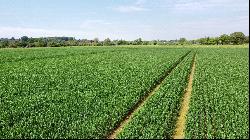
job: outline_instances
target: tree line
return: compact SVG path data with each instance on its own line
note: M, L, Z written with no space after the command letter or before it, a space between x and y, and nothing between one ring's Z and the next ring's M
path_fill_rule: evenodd
M26 36L24 36L18 39L16 39L13 37L9 39L10 38L1 38L0 41L0 48L19 48L40 47L51 47L72 46L107 46L128 45L190 45L194 44L207 45L238 45L242 44L249 43L249 36L245 36L244 33L240 32L234 32L229 35L225 34L221 35L217 37L207 37L191 40L187 40L186 38L182 38L174 40L158 40L144 41L140 38L137 39L132 41L128 41L120 39L121 40L112 40L108 38L102 41L101 41L97 38L92 39L94 40L82 39L76 39L73 37L52 37L34 38L30 38Z

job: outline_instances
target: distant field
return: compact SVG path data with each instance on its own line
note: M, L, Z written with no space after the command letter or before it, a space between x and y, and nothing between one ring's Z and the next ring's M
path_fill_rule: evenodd
M190 102L184 129L184 138L248 138L249 124L249 105L249 73L249 53L248 44L239 46L209 46L185 46L181 47L171 46L130 46L108 47L72 47L50 48L4 49L0 49L0 138L127 138L173 138L175 134L183 99L187 86L190 81L189 76L195 63L194 75Z

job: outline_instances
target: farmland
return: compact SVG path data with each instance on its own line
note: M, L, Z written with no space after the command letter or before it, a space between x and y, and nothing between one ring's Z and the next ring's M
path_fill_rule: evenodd
M155 94L134 117L132 122L124 129L123 133L120 134L120 138L134 138L138 139L143 138L154 138L161 139L172 136L175 125L175 122L178 115L178 111L180 107L180 101L187 83L187 75L188 75L191 63L192 56L191 54L185 58L182 63L177 66L175 71L172 72L167 79L163 83L161 87Z
M221 138L240 139L249 137L249 86L249 59L248 61L249 56L248 49L235 49L213 49L199 50L197 54L197 64L194 83L189 115L188 114L187 129L187 138Z
M188 79L195 56L196 56L196 67L193 82L193 89L186 121L185 138L248 138L249 123L248 110L249 75L248 48L215 48L183 47L179 48L169 47L79 47L57 48L11 49L0 49L0 138L108 138L116 129L120 129L115 138L172 138L181 106L182 98L188 83ZM131 116L124 126L120 127L127 117Z

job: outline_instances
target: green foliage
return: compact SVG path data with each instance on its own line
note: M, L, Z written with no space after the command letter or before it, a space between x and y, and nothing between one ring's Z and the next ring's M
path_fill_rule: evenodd
M133 45L142 45L143 42L141 38L139 38L133 41Z
M103 45L106 46L110 46L111 44L111 40L108 38L104 40Z
M21 37L21 41L24 42L26 42L30 39L26 36L22 36L24 37Z
M188 79L187 78L190 71L191 64L192 60L192 54L190 54L184 58L184 59L174 70L165 80L160 88L144 105L135 115L132 120L123 130L119 135L118 138L127 139L163 139L167 138L169 139L172 137L179 111L180 107L180 103L185 89L186 88Z
M104 138L112 131L134 106L150 89L169 68L191 48L137 47L130 48L122 47L69 47L62 48L0 49L0 138L6 139L23 138ZM247 139L249 135L249 73L249 48L197 48L197 58L192 93L187 120L185 134L186 138L214 138ZM132 120L120 134L118 138L171 138L179 111L182 96L187 83L187 76L190 70L192 55L191 53L176 67L163 83L159 90L153 95L135 115ZM28 43L36 45L39 39L29 38ZM19 42L14 39L10 40L3 40L11 44ZM57 43L65 43L65 40L59 39ZM46 43L55 39L44 39Z
M230 39L231 39L229 35L224 34L220 36L219 39L221 44L224 45L225 44L229 44L230 43Z
M245 40L245 36L244 33L240 32L235 32L231 34L230 33L231 42L235 45L243 44Z
M15 49L6 49L0 51L1 64L0 75L0 95L1 99L0 106L0 138L100 138L104 138L127 113L131 108L149 89L158 79L178 58L186 53L188 49L149 48L114 48L110 47L106 48L94 48L57 48Z
M179 41L180 44L183 45L187 43L187 40L184 38L180 38Z
M245 42L243 43L249 43L249 36L245 36Z
M188 117L186 125L186 138L191 139L239 139L248 139L249 135L249 73L249 50L245 48L220 49L210 48L207 49L198 49L197 60L192 93Z
M9 41L7 40L3 40L1 41L0 42L0 48L5 48L9 46Z
M13 36L11 39L1 38L0 41L0 48L4 48L31 47L50 47L71 46L108 46L129 45L189 45L193 44L210 45L223 45L234 44L239 45L245 43L249 43L249 36L245 36L242 32L234 32L236 33L232 33L229 37L229 35L224 34L219 37L209 37L201 38L194 40L186 40L185 38L181 38L178 40L160 40L144 41L140 38L137 39L133 41L128 41L120 39L121 40L111 40L108 38L102 41L101 41L97 38L92 39L94 40L83 39L79 39L77 40L73 37L57 37L35 38L29 38L26 36L21 37L20 39L15 39Z

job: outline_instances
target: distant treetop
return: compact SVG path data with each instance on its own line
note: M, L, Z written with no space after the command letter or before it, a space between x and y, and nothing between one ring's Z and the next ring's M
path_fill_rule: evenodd
M234 45L238 45L246 43L249 43L249 36L245 36L244 33L240 32L234 32L229 35L225 34L223 34L217 37L207 37L191 40L187 40L187 39L182 37L182 38L174 40L156 40L146 41L141 38L139 38L133 41L128 41L120 39L121 40L112 40L109 38L104 39L106 40L101 41L97 38L92 39L94 40L82 39L77 40L73 37L50 37L34 38L30 38L26 36L21 37L20 39L16 39L13 37L9 39L7 38L1 38L0 41L0 48L9 48L40 47L51 47L72 46L102 46L133 45L189 45L193 44L210 45L226 45L230 44Z

